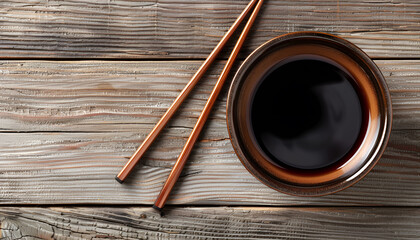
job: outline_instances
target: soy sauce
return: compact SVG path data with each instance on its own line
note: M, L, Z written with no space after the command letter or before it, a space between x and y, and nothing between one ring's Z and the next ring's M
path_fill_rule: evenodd
M339 161L350 151L358 140L362 128L363 116L363 110L354 79L344 70L325 60L305 57L304 59L297 59L279 64L265 76L256 90L253 99L250 115L252 131L258 144L266 155L276 164L283 167L301 170L311 170L325 168Z

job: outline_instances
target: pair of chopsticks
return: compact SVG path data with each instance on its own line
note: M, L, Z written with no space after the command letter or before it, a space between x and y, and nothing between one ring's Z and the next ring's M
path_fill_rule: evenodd
M117 182L123 183L138 162L171 118L176 111L208 69L222 49L251 10L255 5L255 8L251 15L238 40L222 72L198 120L192 132L174 166L161 191L153 207L156 209L161 210L164 206L172 189L177 181L199 135L224 84L243 44L263 4L263 0L252 0L234 23L229 30L195 74L154 128L121 171L116 177Z

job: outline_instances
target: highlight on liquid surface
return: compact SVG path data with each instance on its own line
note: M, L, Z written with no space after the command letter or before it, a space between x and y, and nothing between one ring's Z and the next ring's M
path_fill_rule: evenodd
M353 78L338 67L319 59L309 59L305 58L292 61L278 66L266 76L256 91L251 108L251 126L258 144L273 162L281 166L307 170L320 169L331 165L342 159L352 148L357 141L362 127L363 115L361 103L356 90L352 84Z

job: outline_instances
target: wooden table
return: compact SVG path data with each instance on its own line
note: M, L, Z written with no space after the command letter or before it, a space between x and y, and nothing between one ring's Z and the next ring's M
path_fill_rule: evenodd
M242 60L259 45L276 36L293 31L313 30L336 34L358 45L376 61L386 78L391 90L394 110L394 123L390 143L380 162L366 178L348 190L329 196L314 198L293 197L279 193L263 185L246 171L236 156L229 141L225 120L226 88L217 103L204 132L171 196L168 207L160 216L151 206L190 132L233 45L226 49L217 64L209 72L127 182L123 186L114 181L115 176L246 5L248 0L227 1L151 0L142 1L124 0L1 0L0 6L0 204L1 236L5 239L99 239L103 238L130 239L250 239L257 238L314 239L420 239L420 2L416 0L335 1L323 0L314 1L268 0L241 54Z

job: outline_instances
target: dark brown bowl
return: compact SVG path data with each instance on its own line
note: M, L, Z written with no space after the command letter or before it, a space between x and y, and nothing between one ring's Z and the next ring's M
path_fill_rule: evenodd
M371 59L360 49L351 43L339 37L319 32L299 32L283 35L264 44L252 53L241 66L233 80L229 93L227 111L227 120L230 137L235 151L241 161L251 174L268 186L278 191L293 195L304 196L318 196L330 194L347 188L363 178L376 164L385 150L390 134L392 122L391 98L384 78L379 69ZM250 108L255 91L265 75L279 63L293 57L307 55L318 56L331 62L341 67L354 78L360 90L361 101L368 120L361 139L354 149L339 163L324 169L309 171L295 171L275 164L262 150L253 136L251 125Z

